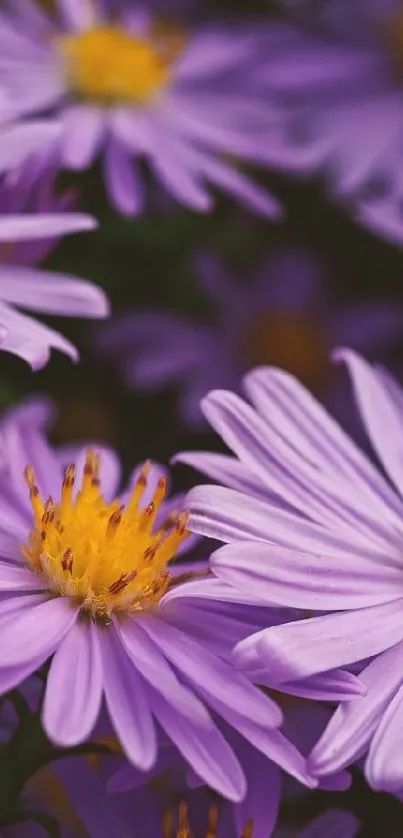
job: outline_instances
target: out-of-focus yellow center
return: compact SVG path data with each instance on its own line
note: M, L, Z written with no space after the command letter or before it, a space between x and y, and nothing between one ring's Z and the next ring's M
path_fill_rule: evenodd
M78 96L106 106L116 104L141 104L151 99L169 82L172 63L183 48L183 36L174 30L151 30L149 38L134 37L122 28L111 26L100 26L78 34L63 36L58 40L58 47L62 55L69 86Z
M176 832L174 830L174 820L173 815L170 811L165 816L163 821L162 838L174 838L174 834L178 838L194 838L194 834L191 830L189 821L187 804L183 801L179 806L178 825ZM208 828L204 838L216 838L219 820L219 812L216 805L211 805L208 816ZM250 819L242 832L241 838L253 838L253 823Z
M34 526L30 534L28 544L21 549L34 570L44 575L49 589L57 595L69 597L93 618L108 619L115 612L136 612L154 606L166 591L170 581L167 565L186 536L187 513L171 513L156 530L155 520L166 491L166 478L159 479L152 501L142 509L140 502L147 484L149 465L144 465L127 506L121 505L119 499L108 504L101 494L99 476L100 460L91 448L87 453L82 482L79 492L74 497L75 465L70 465L66 470L62 486L60 503L50 497L44 502L35 483L35 475L31 465L24 469L34 515Z
M403 74L403 3L399 2L389 15L383 16L379 22L377 27L384 39L391 55L393 67L400 81Z
M328 347L320 326L293 314L269 314L262 312L251 324L241 342L242 362L249 368L261 365L275 366L285 370L301 380L303 384L317 393L326 382L329 372Z

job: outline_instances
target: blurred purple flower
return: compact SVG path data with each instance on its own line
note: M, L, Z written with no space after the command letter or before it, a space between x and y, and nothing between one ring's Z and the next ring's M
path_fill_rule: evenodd
M58 0L58 18L50 19L33 3L10 3L10 15L2 13L0 19L0 47L2 55L0 86L8 100L4 118L29 134L32 117L42 117L55 129L54 155L58 165L77 170L87 169L101 151L105 183L112 202L124 214L140 213L144 203L144 181L135 161L145 157L157 179L178 201L195 210L208 212L214 202L207 185L220 187L260 214L277 217L281 212L277 200L253 182L226 158L231 155L255 162L265 162L273 117L265 96L257 94L252 74L257 64L262 37L260 28L221 26L203 28L191 32L160 23L143 4L125 5L119 18L109 18L102 4L88 0Z
M59 197L54 191L52 176L47 172L38 173L38 164L31 160L23 168L8 173L0 183L0 349L13 353L24 359L36 370L48 363L51 348L56 348L70 356L74 360L78 360L78 352L71 343L49 327L19 312L20 307L43 313L94 318L105 317L109 309L105 294L93 284L68 275L46 271L31 266L48 254L54 245L63 235L93 229L96 222L87 215L65 211L71 208L72 195L67 193Z
M251 280L237 281L219 260L208 255L198 257L195 263L195 278L212 310L211 320L201 323L178 313L147 310L128 312L103 325L96 344L108 359L120 361L128 384L135 389L152 392L175 383L179 388L179 411L184 422L191 427L203 426L205 422L199 402L212 388L226 387L239 392L243 374L251 367L262 364L278 366L292 373L326 402L330 409L351 424L351 406L345 395L344 379L335 375L329 360L330 349L336 345L349 345L370 357L386 357L403 333L403 310L393 302L380 301L344 304L334 301L318 259L303 252L281 252L269 258Z
M52 656L43 705L43 725L50 739L65 748L85 741L94 730L104 698L113 728L128 759L141 770L150 769L158 755L156 721L201 780L232 800L241 800L246 791L245 778L235 754L206 707L266 754L274 752L290 773L309 786L315 785L305 770L305 760L278 730L283 715L274 701L260 692L249 680L203 644L201 627L210 620L214 592L208 589L198 608L198 618L189 626L189 611L179 596L184 565L167 568L175 553L180 554L193 540L186 540L186 514L180 512L182 496L163 501L168 481L162 467L147 464L134 472L133 489L114 499L121 469L113 452L70 448L52 452L41 430L48 417L46 403L41 415L37 402L27 405L33 424L26 421L22 410L7 415L0 426L1 450L9 462L0 469L0 592L1 694L17 686ZM228 619L214 615L217 634L228 630Z
M292 616L289 622L262 630L240 642L234 650L234 664L248 672L265 667L280 684L362 662L372 659L359 675L367 694L338 708L307 763L316 774L326 776L357 760L369 750L364 769L371 787L398 793L403 787L403 766L401 746L403 695L403 650L402 489L403 389L381 368L373 368L351 350L338 351L337 358L347 362L365 429L387 477L374 466L324 410L296 380L277 369L258 369L245 378L245 386L254 408L227 391L211 393L204 402L206 416L237 457L222 458L221 463L208 454L187 455L187 461L219 479L239 491L215 486L196 487L186 501L191 512L190 529L229 543L211 556L211 566L220 581L237 589L239 598L255 596L258 603L266 602L291 609L305 609L302 620Z
M58 761L51 770L34 779L29 788L29 802L45 810L57 819L62 829L62 838L73 838L84 833L97 838L108 838L112 835L126 835L130 838L140 835L149 838L175 838L178 824L178 810L180 805L182 821L185 822L185 812L192 830L189 834L207 838L240 838L243 828L249 820L250 816L235 825L229 816L229 810L224 801L218 801L207 788L190 790L187 785L183 767L176 770L169 769L169 754L163 775L153 774L154 785L144 785L144 776L138 774L136 789L117 796L105 793L105 779L109 770L109 756L93 769L87 760L81 757L71 757ZM358 821L352 814L335 809L327 812L314 820L300 832L288 828L276 830L276 838L320 838L354 838L358 830ZM259 812L255 809L258 819L254 825L253 838L270 838L270 822L264 830L264 812L271 797L272 788L269 782L264 787L265 801ZM263 804L263 777L257 777L258 785L257 791ZM212 828L218 812L218 825Z
M284 120L280 120L277 141L272 136L273 163L280 168L302 174L323 170L330 175L328 185L331 196L346 204L355 219L378 234L398 243L403 243L403 181L400 174L403 160L403 9L400 0L332 0L323 4L291 3L300 14L300 29L288 22L275 24L267 43L267 60L264 72L264 82L283 114Z
M241 802L222 801L219 805L220 816L219 820L220 826L219 836L240 835L243 825L252 820L254 826L253 838L271 838L276 827L284 783L281 769L283 765L276 762L276 755L274 751L271 759L244 740L233 730L224 727L224 732L242 766L247 782L247 793ZM139 800L143 806L146 783L153 789L154 809L167 807L164 790L169 794L173 792L195 803L192 819L196 820L201 798L204 818L208 809L208 792L198 778L190 772L175 749L166 745L161 747L159 760L148 774L142 774L127 763L109 778L107 790L121 794L140 789ZM317 703L286 698L284 702L285 726L289 739L298 745L307 754L325 726L329 714ZM343 771L331 777L326 777L321 787L330 791L344 791L349 787L351 778L347 772ZM161 795L161 784L153 782L161 775L164 779ZM295 785L299 793L305 793L304 787ZM198 792L189 794L189 787Z

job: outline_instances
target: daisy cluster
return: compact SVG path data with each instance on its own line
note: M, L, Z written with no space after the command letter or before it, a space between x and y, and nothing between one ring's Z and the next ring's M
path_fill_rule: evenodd
M3 0L0 6L0 665L0 838L351 838L403 834L403 295L401 290L403 227L403 3L397 0L285 0L276 4L179 0ZM392 261L401 287L366 284L362 266L385 275ZM342 277L350 254L359 276Z

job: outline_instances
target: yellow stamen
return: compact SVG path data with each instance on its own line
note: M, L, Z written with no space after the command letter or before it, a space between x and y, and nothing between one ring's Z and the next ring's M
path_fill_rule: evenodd
M166 492L165 477L159 480L152 500L145 509L140 509L139 502L146 487L150 466L144 466L126 508L117 501L107 504L100 491L99 480L100 458L90 449L87 453L80 490L74 499L75 465L67 466L61 489L60 504L50 497L43 503L36 485L34 471L30 465L24 470L34 516L34 526L22 551L33 569L45 575L49 587L55 594L70 597L81 606L82 610L94 618L109 618L113 612L133 612L154 606L169 587L170 581L167 565L175 554L181 542L188 534L186 528L188 515L184 513L174 516L168 528L165 520L160 528L155 529L155 521Z
M190 828L188 813L188 807L185 801L182 801L179 806L178 817L178 827L176 833L176 838L193 838L193 833ZM208 829L205 838L216 838L219 819L219 811L217 805L211 804L208 815ZM162 825L162 838L173 838L174 832L174 819L172 811L169 811L164 814ZM253 821L249 820L243 830L241 838L253 838Z
M143 103L151 99L169 83L172 64L183 49L184 41L182 34L165 28L150 30L149 36L135 37L128 31L113 25L104 25L87 30L79 34L59 37L56 45L60 50L69 84L73 92L80 97L94 101L102 105L123 104L135 105Z

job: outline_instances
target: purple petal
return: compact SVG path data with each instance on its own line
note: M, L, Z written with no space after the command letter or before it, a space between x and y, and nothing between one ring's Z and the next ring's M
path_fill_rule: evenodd
M157 746L155 729L143 680L136 670L132 662L127 656L114 629L111 625L102 635L101 641L104 675L104 686L105 696L112 724L120 741L122 747L129 761L142 770L148 770L153 764L157 755Z
M48 120L31 121L2 126L0 137L0 172L4 172L15 168L23 163L31 155L51 149L61 134L62 126L60 122ZM0 241L2 234L0 224ZM35 218L27 220L35 222Z
M104 155L104 173L107 189L111 197L113 203L120 212L127 215L135 215L142 211L143 205L143 190L140 173L135 169L135 163L131 161L123 147L113 138L108 140Z
M359 356L350 350L338 350L334 357L346 363L353 381L356 397L361 415L372 444L386 470L399 492L403 495L403 449L400 444L403 432L403 418L389 394L377 372ZM388 433L384 432L388 427Z
M272 495L280 497L308 517L332 527L336 524L352 533L366 537L371 543L374 539L374 528L373 519L359 497L357 503L351 487L346 499L346 485L344 479L340 479L337 472L327 473L315 467L311 459L305 458L296 446L295 438L284 434L284 420L278 412L273 414L268 410L264 420L247 404L235 394L223 391L212 391L202 403L203 410L209 421L239 458L258 476ZM389 534L388 545L391 539Z
M253 371L244 378L244 385L248 395L262 417L273 425L279 435L289 443L304 461L313 465L322 473L334 478L338 475L349 483L349 503L354 505L361 516L366 512L366 505L369 501L373 508L377 508L379 518L399 524L401 514L399 501L394 492L378 471L331 416L298 381L284 371L270 368L261 368ZM308 478L313 479L315 475L311 470ZM331 481L326 490L332 492ZM351 487L358 488L352 495Z
M211 452L187 451L175 455L171 460L172 464L180 463L185 464L205 474L217 482L236 490L261 499L266 501L268 497L267 490L259 479L245 465L235 458L224 455Z
M167 700L178 713L186 716L200 726L211 723L209 715L204 706L189 689L181 684L159 649L138 623L134 620L127 620L123 622L116 621L115 626L117 632L129 657L144 679L148 681L157 691L162 693Z
M276 824L281 796L281 773L277 765L266 758L257 751L252 752L245 747L245 760L241 761L245 768L248 791L243 801L235 807L235 823L238 834L242 835L242 830L249 819L253 820L254 827L253 832L253 838L270 838Z
M78 352L74 345L67 340L61 335L44 324L18 312L12 308L0 303L0 350L7 351L20 357L29 363L33 370L37 370L43 367L49 360L51 348L57 349L67 355L74 361L78 361Z
M0 561L0 593L12 592L21 593L32 591L40 591L46 589L46 582L42 575L35 573L28 568L6 565Z
M245 714L264 727L277 726L281 724L282 716L276 704L256 690L246 679L217 657L213 655L174 626L151 615L141 618L141 625L175 667L185 675L196 690L203 686L203 692L209 696L209 701L213 706L216 699L228 705L241 715ZM228 683L231 683L231 694L228 690Z
M152 709L162 727L198 776L208 785L230 800L239 801L244 797L246 789L245 779L241 767L232 750L222 735L213 724L208 728L204 726L198 727L182 716L178 716L160 694L155 692L152 696Z
M5 667L26 664L33 659L40 659L44 661L54 652L73 625L77 617L78 609L62 598L52 598L40 604L34 604L31 608L25 607L5 621L0 626L1 644L2 648L1 657L1 666Z
M59 746L71 747L84 741L89 737L97 720L101 705L103 686L103 675L99 631L91 621L87 624L76 622L62 641L54 657L48 674L43 714L43 725L50 739Z
M189 527L191 531L226 542L260 541L278 544L283 547L294 549L296 542L302 552L317 554L323 551L326 556L341 556L343 552L350 555L372 558L377 562L399 565L401 561L397 543L386 551L384 545L382 550L349 528L346 533L341 526L332 530L321 525L304 519L296 513L285 510L273 502L264 503L257 499L223 487L207 485L193 488L187 496L186 506L190 513Z
M241 542L223 546L211 556L211 565L214 573L225 582L241 591L245 590L256 595L258 601L265 599L268 604L322 611L327 610L347 610L371 606L401 598L401 568L389 567L364 558L344 554L329 556L323 553L314 554L257 542Z
M94 106L80 104L69 108L65 114L61 154L63 164L68 168L79 170L90 167L102 141L104 130L104 117L101 109Z
M90 0L58 0L58 6L65 26L75 32L80 32L95 26L99 22L96 12L96 4Z
M29 268L10 266L0 266L0 294L2 300L36 311L67 316L106 317L109 312L109 304L103 291L91 283L79 280L72 276Z
M371 787L378 791L387 791L391 793L400 793L403 786L402 734L403 712L403 687L401 686L387 708L372 741L365 767L365 773Z
M78 213L58 213L53 214L23 215L8 216L0 218L0 242L29 241L91 230L96 229L97 223L91 216Z
M403 627L401 619L403 600L396 601L355 611L336 613L269 628L241 642L234 650L234 660L237 665L247 665L249 651L255 648L262 662L272 668L273 677L278 684L290 681L366 659L386 650L403 639Z
M389 705L391 700L403 681L403 676L400 663L403 650L403 644L400 643L378 657L365 668L360 675L360 679L366 689L366 694L356 702L349 702L338 707L321 737L313 749L309 759L309 766L314 773L320 775L330 774L355 761L362 752L366 750L383 714Z

